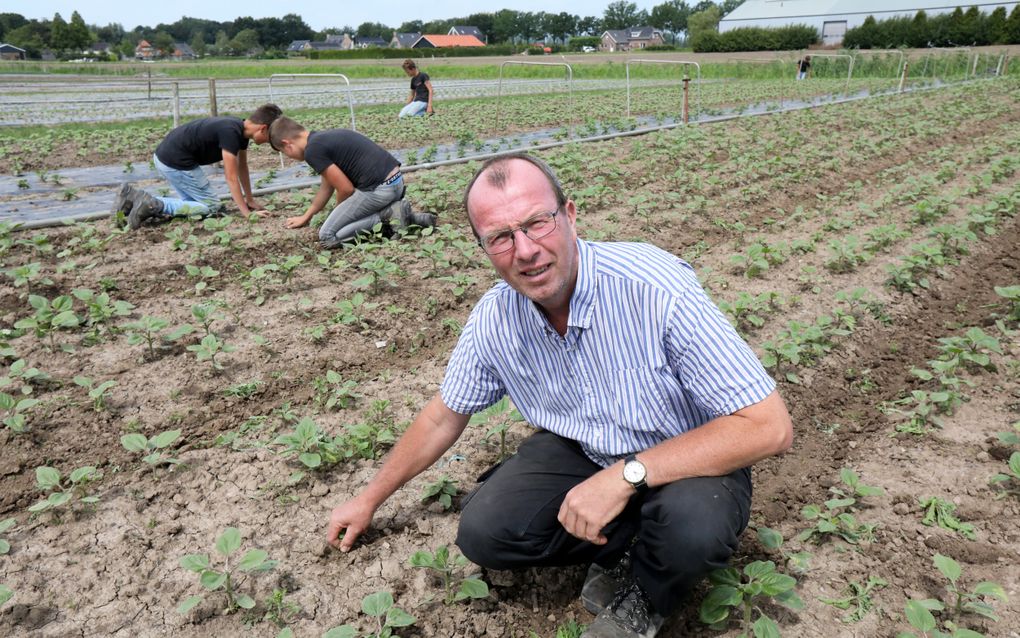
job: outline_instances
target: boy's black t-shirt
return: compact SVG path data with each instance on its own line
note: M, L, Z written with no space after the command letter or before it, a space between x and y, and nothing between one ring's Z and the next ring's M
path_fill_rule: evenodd
M411 90L414 91L414 97L413 101L424 102L428 103L429 97L429 93L428 89L424 84L429 81L429 76L425 73L420 71L417 75L411 78L410 85Z
M235 155L249 147L249 140L244 137L243 121L237 117L222 116L198 119L173 129L158 146L155 152L160 161L167 166L180 170L190 170L202 165L209 165L222 160L222 151L225 150Z
M391 171L400 164L390 153L365 136L349 129L334 129L325 131L313 131L309 133L305 151L305 161L320 175L333 163L350 179L356 189L365 191L372 190L384 182Z

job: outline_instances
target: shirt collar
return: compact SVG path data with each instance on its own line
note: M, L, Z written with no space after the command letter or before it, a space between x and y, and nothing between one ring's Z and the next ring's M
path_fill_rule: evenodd
M574 291L571 297L568 321L568 326L586 329L590 327L596 303L597 281L596 273L597 269L596 255L588 243L578 237L577 241L578 255L578 273Z

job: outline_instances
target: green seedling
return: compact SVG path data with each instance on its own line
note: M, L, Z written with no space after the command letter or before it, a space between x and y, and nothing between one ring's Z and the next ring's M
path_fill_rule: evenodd
M81 319L72 311L73 300L70 296L62 295L55 298L51 302L44 297L36 295L29 295L29 303L34 310L34 315L15 322L14 327L20 330L32 330L38 338L42 339L48 337L51 351L55 346L55 332L60 329L76 328L79 324Z
M1011 423L1013 430L1009 431L998 432L996 435L999 441L1007 445L1020 445L1020 420Z
M203 327L204 333L206 335L212 334L211 329L211 325L215 322L223 319L223 315L218 311L219 303L211 301L192 306L191 310L193 318Z
M574 620L569 620L558 626L554 638L581 638L586 629L586 625L581 624Z
M0 583L0 605L2 605L9 601L14 595L14 591L7 586Z
M397 428L392 419L387 413L391 402L387 400L379 400L372 403L370 407L368 417L365 422L346 426L346 430L351 453L365 459L376 459L384 446L392 445L396 440Z
M316 403L327 410L337 409L345 409L353 405L362 395L355 393L358 383L352 379L344 380L340 373L329 369L324 377L316 377L313 381L315 388L315 394L314 399Z
M819 599L824 603L849 612L840 619L843 623L853 623L861 621L876 605L872 597L872 593L883 588L889 584L884 579L874 576L869 576L867 582L863 585L855 581L850 581L845 591L846 595L840 598L826 599Z
M924 513L922 524L929 526L936 525L941 528L956 532L970 540L976 540L973 524L965 523L956 518L955 513L956 506L952 503L937 497L919 498L920 505Z
M459 274L439 277L439 280L450 284L450 290L457 301L462 300L470 287L477 283L477 279L470 275L463 273Z
M493 422L493 424L486 433L484 438L487 440L494 435L499 437L499 446L500 450L499 461L505 459L508 455L506 440L507 433L513 423L523 421L523 417L517 409L513 408L508 397L504 397L499 401L483 411L473 414L469 421L469 425L474 425Z
M171 333L162 336L159 334L169 326L169 322L161 318L149 316L144 316L138 320L121 326L127 332L129 345L136 345L145 344L147 349L149 358L154 360L156 353L156 344L162 341L172 342L193 332L194 328L188 324L184 324L174 329Z
M921 638L951 637L969 638L982 635L973 631L959 628L954 623L969 615L976 615L992 621L999 621L994 609L986 600L995 599L1003 602L1007 601L1006 593L999 584L988 581L979 582L972 591L961 589L958 582L962 574L962 568L954 559L937 553L933 559L933 563L941 574L949 581L946 588L953 600L948 606L938 599L908 600L905 609L907 620L913 627L921 632ZM940 631L938 622L931 612L946 612L949 618L944 621L944 626L954 633L947 634ZM900 633L898 638L918 638L914 633Z
M332 628L323 634L322 638L396 638L392 630L413 625L415 618L394 604L391 592L376 592L363 598L361 605L363 613L374 619L375 631L365 634L359 634L358 630L351 625L347 624Z
M143 461L153 467L163 464L177 465L181 462L177 459L163 456L160 451L174 443L180 437L181 429L166 431L147 439L144 435L137 433L124 434L120 439L123 447L131 452L144 453Z
M992 352L1002 355L1001 345L998 339L986 333L979 327L970 327L962 337L947 337L939 338L940 359L947 360L958 359L966 367L970 369L981 369L995 371L988 352Z
M339 301L335 306L338 312L331 321L345 325L355 324L362 330L367 329L369 326L365 318L365 312L369 312L381 305L377 302L367 302L364 293L357 292L351 298Z
M836 486L830 487L830 492L841 498L861 498L884 495L884 491L880 488L866 485L861 483L859 475L850 468L842 468L840 471L840 478L846 489Z
M758 638L780 635L777 623L763 612L760 606L762 601L769 600L793 610L803 609L803 602L794 590L797 583L794 577L777 572L773 561L755 561L745 566L742 573L733 567L714 571L709 576L712 588L699 607L699 619L715 630L723 630L729 625L731 614L736 612L741 626L742 636L752 635ZM757 609L758 618L753 617Z
M802 508L801 513L804 518L809 521L815 521L813 525L799 533L796 538L801 541L812 540L819 543L831 536L836 536L852 544L857 544L863 541L870 542L874 537L875 525L858 523L855 517L845 509L853 505L856 501L852 498L836 498L824 502L824 510L817 505L811 504Z
M209 266L204 266L200 267L189 264L185 266L188 276L194 279L198 279L194 288L195 294L199 295L208 289L209 281L219 276L220 272Z
M297 455L300 462L305 466L311 469L330 466L351 456L347 447L346 442L342 436L331 438L319 429L312 419L305 417L300 420L293 432L280 435L274 440L274 444L286 446L281 452L281 456Z
M36 467L37 488L44 493L49 492L47 497L28 508L29 512L36 514L50 510L55 510L68 504L75 500L88 506L94 506L100 499L96 496L89 495L87 489L89 484L101 478L102 474L94 466L83 466L72 471L66 480L62 479L58 470L47 466Z
M21 381L20 393L25 395L30 394L33 390L33 383L46 382L51 380L50 376L34 367L30 367L24 359L17 359L12 363L6 376L0 378L0 388L8 387L15 384L15 381Z
M48 286L53 285L53 280L41 274L41 264L37 262L30 263L6 269L2 271L7 277L13 280L13 284L16 288L24 286L27 294L31 294L32 287L37 285Z
M1016 322L1020 322L1020 285L1004 287L995 286L994 290L997 295L1005 299L1007 303L1007 318Z
M452 498L458 494L457 482L444 474L436 481L428 484L423 488L421 501L426 502L430 500L434 500L438 502L444 510L450 510L453 505Z
M410 559L409 564L414 567L429 569L433 571L441 578L443 590L443 601L447 606L463 600L480 599L488 597L489 592L487 584L479 578L470 577L464 578L457 577L455 573L458 569L467 565L469 561L463 556L458 554L451 557L448 547L444 545L437 548L434 554L425 550L416 552Z
M216 355L223 353L230 353L237 349L233 346L228 344L221 340L214 334L210 334L205 335L199 344L187 346L187 350L194 352L198 361L210 361L214 372L223 369L223 365L216 360Z
M304 255L290 255L277 264L278 270L283 275L283 284L287 284L299 266L303 263L305 258Z
M350 283L354 288L369 288L372 295L377 295L383 285L394 286L392 278L402 274L399 265L381 256L364 260L358 267L366 273Z
M0 521L0 534L3 534L13 527L16 522L15 518L9 518L4 520ZM9 553L11 547L9 542L5 538L0 538L0 556Z
M247 574L271 571L279 562L268 558L268 553L260 549L249 550L235 565L231 565L231 556L241 547L241 536L238 528L228 527L216 541L215 549L222 558L222 569L213 569L209 554L192 554L182 557L179 562L184 569L198 573L202 587L211 592L221 591L225 594L227 601L225 613L232 613L239 608L252 609L256 603L252 597L237 590L244 581L238 582L239 572ZM203 596L195 595L184 600L177 608L179 613L185 614L202 601Z
M783 547L784 543L784 539L782 534L776 530L759 525L756 529L756 534L759 541L766 549L777 550L786 561L786 566L792 571L797 574L806 574L810 569L810 564L811 554L805 551L797 552L787 552Z
M995 498L998 499L1011 495L1020 496L1020 452L1013 452L1008 460L1006 472L998 473L991 478L990 483L999 486L1001 491L997 493Z
M87 313L85 318L87 323L93 330L93 337L98 339L101 329L105 328L109 332L113 330L110 326L110 321L115 317L121 317L128 316L135 306L123 300L112 300L107 292L97 293L87 289L75 289L72 294L86 305Z
M262 381L256 380L251 382L241 383L229 387L223 391L224 396L236 397L245 399L250 398L256 394L262 385Z
M16 434L25 432L27 428L27 416L31 409L40 403L38 399L22 398L0 391L0 414L3 414L2 424Z
M97 412L101 412L106 409L106 400L109 396L108 391L113 387L117 385L117 381L107 380L96 386L91 378L83 376L76 376L72 379L76 385L87 389L89 398L93 401L93 409Z
M286 600L287 590L282 588L276 588L269 597L265 598L264 605L266 611L263 617L263 621L268 621L281 628L285 628L289 624L295 622L302 611L300 604ZM283 632L276 637L281 638Z
M246 290L254 299L254 305L259 306L265 303L266 297L266 289L270 286L279 283L279 278L275 275L279 270L279 265L272 263L255 267L243 275L242 288Z

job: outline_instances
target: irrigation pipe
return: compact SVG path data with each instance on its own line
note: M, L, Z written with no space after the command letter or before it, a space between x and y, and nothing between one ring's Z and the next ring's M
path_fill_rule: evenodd
M401 172L408 173L476 161L482 161L517 151L545 150L569 145L602 141L635 136L687 126L681 122L670 123L587 137L556 141L519 148L401 167ZM695 123L703 124L732 121L747 117L754 117L816 108L888 96L888 94L867 95L837 98L820 103L810 103L754 113L734 113L729 115L713 116L701 120ZM14 230L28 230L49 227L71 225L80 221L90 221L113 216L107 210L55 219L48 219L16 223ZM321 183L321 179L317 178L304 181L254 190L253 195L260 196L296 189L312 187ZM978 80L969 80L958 83L949 83L933 86L908 88L905 92L912 92L936 90L964 84L994 80L994 77ZM228 201L232 196L222 195L219 200Z

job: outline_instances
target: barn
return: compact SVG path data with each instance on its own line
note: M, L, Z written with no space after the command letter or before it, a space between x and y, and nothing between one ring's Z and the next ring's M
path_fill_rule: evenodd
M720 33L738 28L749 27L775 28L804 23L817 29L825 45L840 45L847 30L861 25L868 16L881 20L897 17L912 17L919 11L923 10L930 16L952 12L959 6L965 10L976 5L983 13L990 13L999 7L1004 7L1009 13L1019 2L972 2L958 5L949 0L926 1L922 0L747 0L721 19L719 26Z

